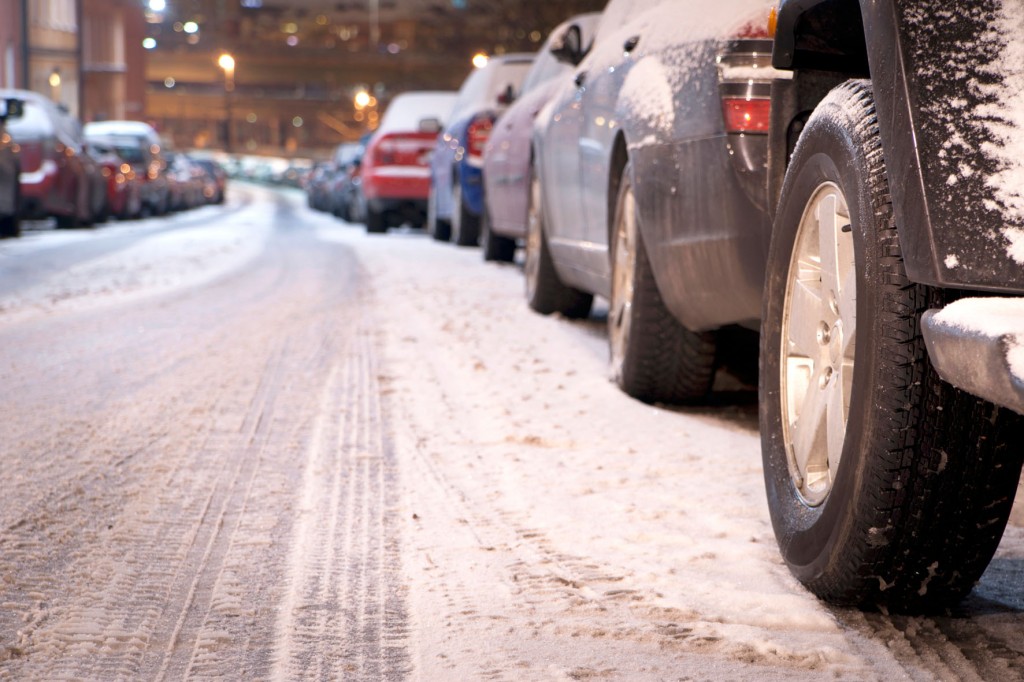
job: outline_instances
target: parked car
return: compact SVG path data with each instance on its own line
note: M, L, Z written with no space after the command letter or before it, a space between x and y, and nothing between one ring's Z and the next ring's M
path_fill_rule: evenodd
M142 182L143 213L150 215L164 215L169 209L169 189L162 140L154 128L148 124L140 121L113 120L109 121L87 123L84 128L86 140L98 139L115 144L118 155L131 165L135 174Z
M179 152L166 152L167 172L170 189L170 210L177 211L193 209L205 203L204 192L204 171L195 164L186 154Z
M88 142L87 152L98 165L106 183L107 197L105 212L121 220L136 218L141 215L142 207L141 181L136 175L130 164L120 157L113 142L104 143L98 139Z
M519 97L495 122L484 149L483 160L484 207L480 215L480 243L484 260L513 261L518 241L526 237L530 182L531 144L535 120L541 109L552 97L576 65L556 58L550 50L562 47L570 26L575 26L582 38L582 48L578 53L581 59L589 49L600 14L591 13L578 16L558 26L550 35L524 78Z
M217 204L222 204L225 199L227 183L227 172L216 160L208 158L193 158L193 162L201 168L204 172L204 188L203 193L204 197L208 203Z
M85 152L85 143L79 123L68 112L37 93L21 90L0 90L0 99L16 98L24 102L23 116L7 121L7 131L19 148L20 168L20 210L22 217L33 219L56 217L58 227L64 228L91 225L103 217L106 198L105 182L96 164Z
M17 237L20 233L19 200L19 161L17 152L11 136L6 130L6 122L10 119L19 118L23 113L23 101L15 98L0 99L0 237Z
M765 171L771 70L764 3L758 0L681 3L664 0L611 0L602 14L592 50L584 57L580 28L571 25L554 54L577 68L561 79L558 92L538 116L535 131L525 259L526 299L534 311L584 318L596 294L609 299L610 372L623 391L644 401L671 403L701 401L708 395L718 362L734 362L722 337L757 339L769 228Z
M307 197L307 205L312 209L320 211L328 211L328 187L333 171L332 164L328 161L322 161L315 164L305 180L304 187Z
M365 141L354 142L344 143L337 147L332 158L332 165L334 170L327 182L327 193L329 197L329 209L335 216L347 221L355 220L352 208L359 186L359 173L365 148Z
M937 11L933 2L855 3L794 0L780 4L772 63L791 77L774 81L770 165L774 217L761 335L761 431L768 502L782 555L793 574L814 593L832 602L904 610L934 609L963 598L980 578L998 545L1016 494L1023 454L1024 373L1019 358L1024 312L1022 173L1019 56L1024 46L1011 6L973 13Z
M482 173L484 147L496 118L511 103L534 59L533 54L509 54L491 57L485 66L474 69L462 84L451 114L451 119L438 139L431 161L431 180L427 224L427 231L436 239L444 241L451 239L460 246L476 245L479 239L479 220L484 207Z
M406 93L396 96L386 110L378 128L368 142L361 166L360 202L364 208L367 232L382 233L391 225L399 226L404 220L420 227L425 220L430 183L429 159L439 133L450 116L456 97L454 92L423 91Z

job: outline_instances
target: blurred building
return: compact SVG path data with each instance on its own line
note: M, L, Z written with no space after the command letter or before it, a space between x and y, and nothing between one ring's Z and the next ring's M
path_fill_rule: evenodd
M48 96L55 102L64 106L76 117L80 112L80 47L78 30L80 5L74 0L21 0L21 11L27 20L27 39L23 44L25 75L21 85L28 89Z
M146 86L144 65L146 54L143 44L146 33L145 17L140 0L82 0L81 27L82 49L82 120L87 121L122 119L144 120L145 114L145 100Z
M21 3L9 0L0 3L0 87L7 88L19 88L23 87L25 69L23 64L25 59L23 34L25 33Z
M577 12L600 10L606 0L434 0L314 2L303 0L153 0L147 13L147 116L180 147L217 147L239 152L321 156L341 141L354 140L373 128L393 95L412 89L457 89L468 73L474 53L535 51L553 27ZM218 65L222 54L230 54L231 71ZM356 96L360 91L369 96L367 103L357 107Z
M0 86L23 88L45 95L84 121L117 118L142 119L145 115L145 50L141 45L146 33L145 17L139 0L0 0Z

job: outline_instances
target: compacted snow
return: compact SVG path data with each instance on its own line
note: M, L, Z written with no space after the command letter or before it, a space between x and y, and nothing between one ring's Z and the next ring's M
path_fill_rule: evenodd
M458 249L403 228L380 237L304 208L301 195L235 187L228 217L211 212L207 229L141 232L138 239L0 297L0 381L19 393L0 396L0 458L18 470L0 522L0 678L201 677L469 680L819 680L1016 679L1024 666L1024 592L1021 587L1024 533L1012 524L991 570L960 612L939 618L909 618L829 608L810 596L791 576L778 555L764 498L754 390L723 374L711 407L674 409L645 405L624 396L606 376L607 343L601 305L589 321L534 315L524 304L520 266L484 264L477 249ZM0 248L0 267L79 243L61 234L39 233L15 247ZM137 354L98 361L115 379L77 359L99 358L121 321L139 338ZM9 344L69 339L79 337L67 350L21 355ZM67 384L50 388L31 383L38 376L61 376ZM124 396L102 392L114 380L124 382ZM72 546L74 562L49 561ZM89 415L104 416L103 428L87 423Z

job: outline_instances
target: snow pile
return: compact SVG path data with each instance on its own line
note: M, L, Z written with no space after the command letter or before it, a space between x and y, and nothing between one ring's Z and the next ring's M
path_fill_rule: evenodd
M190 224L209 214L210 225L203 222L171 231L153 231L127 247L78 264L22 291L0 298L0 316L7 321L57 312L93 308L193 287L212 280L240 266L261 252L270 234L270 226L265 222L257 223L256 209L245 212L228 221L217 215L217 209L211 208L172 218ZM108 239L118 236L111 226L92 232L73 233L54 241ZM10 251L10 258L33 244L30 239ZM151 225L163 224L154 219Z
M455 249L402 231L377 239L345 226L323 224L319 237L355 249L373 284L377 334L385 346L381 374L403 486L404 547L420 679L482 679L496 672L522 680L581 679L598 675L615 679L675 679L685 670L703 679L895 679L903 673L883 644L852 642L831 611L803 590L780 560L765 504L754 394L734 406L676 411L644 405L623 395L607 377L607 339L602 309L589 320L576 322L533 314L524 303L520 268L481 263L478 250Z
M656 58L644 58L630 70L620 92L620 104L633 113L636 118L643 123L643 127L670 136L674 122L674 98L665 69Z

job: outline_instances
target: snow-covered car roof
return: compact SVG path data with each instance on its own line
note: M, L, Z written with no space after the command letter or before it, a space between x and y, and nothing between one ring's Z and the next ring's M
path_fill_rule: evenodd
M458 93L448 91L417 91L400 94L393 99L385 112L376 133L378 135L394 132L407 132L420 131L422 121L435 119L443 126L449 118Z

